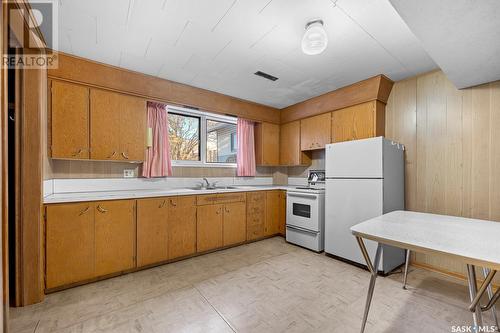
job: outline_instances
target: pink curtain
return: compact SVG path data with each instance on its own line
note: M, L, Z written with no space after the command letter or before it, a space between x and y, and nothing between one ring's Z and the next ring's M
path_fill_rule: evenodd
M152 146L147 149L146 154L146 158L143 164L142 176L146 178L172 176L172 171L169 142L168 129L168 115L166 105L160 103L148 102L147 105L147 124L148 128L152 128Z
M237 144L238 148L237 153L237 176L255 176L256 170L255 156L254 137L254 122L239 118L237 120Z

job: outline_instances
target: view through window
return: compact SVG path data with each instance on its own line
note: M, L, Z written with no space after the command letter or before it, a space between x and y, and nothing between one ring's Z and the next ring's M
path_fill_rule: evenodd
M236 123L236 117L224 116L195 110L191 110L177 107L169 107L169 134L171 157L174 164L189 165L220 165L224 164L235 165L237 160Z

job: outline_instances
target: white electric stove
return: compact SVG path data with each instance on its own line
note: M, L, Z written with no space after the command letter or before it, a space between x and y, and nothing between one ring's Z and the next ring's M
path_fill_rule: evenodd
M311 170L309 174L307 187L298 187L287 190L287 208L286 231L286 241L314 251L319 252L324 251L324 229L325 221L324 217L325 187L325 170Z

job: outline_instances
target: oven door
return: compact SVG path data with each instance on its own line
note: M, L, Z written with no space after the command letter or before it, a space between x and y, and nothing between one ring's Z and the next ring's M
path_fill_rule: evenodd
M310 193L287 192L287 225L303 229L319 232L319 200L318 195Z

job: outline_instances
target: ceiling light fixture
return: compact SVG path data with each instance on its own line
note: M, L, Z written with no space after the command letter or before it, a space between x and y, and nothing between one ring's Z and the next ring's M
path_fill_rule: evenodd
M302 39L302 50L305 54L310 55L316 55L322 53L326 49L328 42L328 37L324 28L324 24L322 20L318 19L309 22L306 24L305 29L306 30Z

